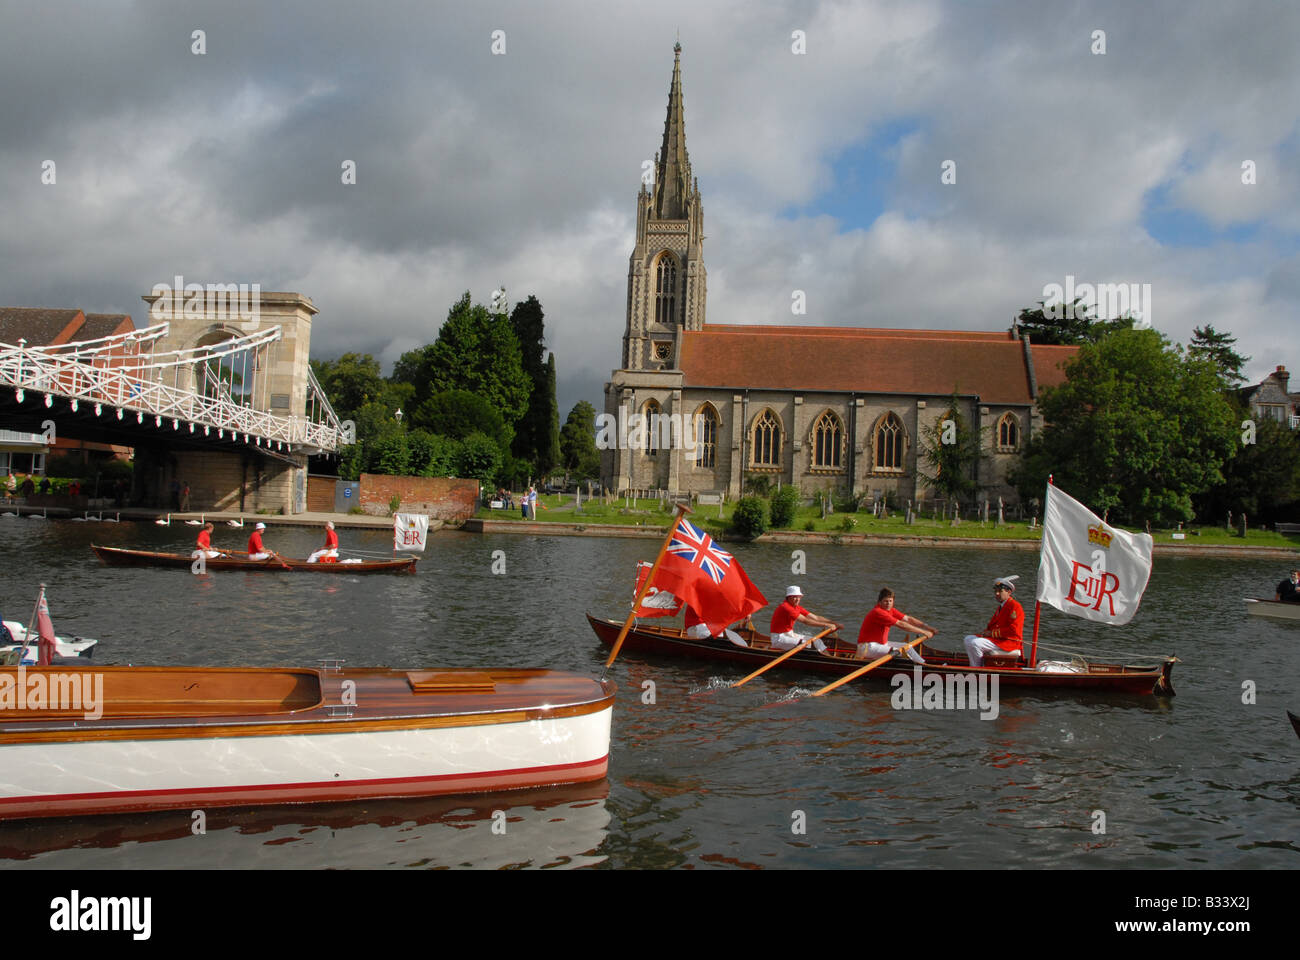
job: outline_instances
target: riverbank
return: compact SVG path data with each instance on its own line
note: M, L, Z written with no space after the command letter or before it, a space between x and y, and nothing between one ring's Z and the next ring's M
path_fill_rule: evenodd
M910 547L936 547L954 549L1003 549L1038 552L1041 540L923 534L891 534L778 530L765 533L753 542L784 544L821 544ZM461 529L467 532L481 534L511 534L533 536L575 536L662 539L668 527L645 524L586 524L565 522L485 519L476 517L465 521ZM1184 541L1156 541L1152 552L1158 556L1176 556L1296 560L1300 559L1300 548L1243 544L1206 544ZM741 538L718 534L715 540L738 542Z
M263 515L234 512L170 512L144 508L107 509L83 511L57 507L42 508L38 507L7 505L0 509L0 514L19 514L8 519L44 518L54 520L100 522L154 522L167 519L169 525L186 525L190 521L212 521L217 527L233 525L251 527L260 521L271 527L320 528L328 521L332 521L337 529L393 529L393 518L360 514L321 513L309 512L291 515ZM434 531L444 527L444 521L430 517L428 530Z

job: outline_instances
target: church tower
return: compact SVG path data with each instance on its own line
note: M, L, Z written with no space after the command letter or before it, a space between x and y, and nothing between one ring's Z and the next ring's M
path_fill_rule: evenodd
M677 42L662 144L655 162L653 188L642 183L637 200L636 242L629 263L627 318L623 344L622 369L649 371L675 368L680 331L700 329L705 323L706 277L702 247L702 206L686 148L680 65L681 44Z

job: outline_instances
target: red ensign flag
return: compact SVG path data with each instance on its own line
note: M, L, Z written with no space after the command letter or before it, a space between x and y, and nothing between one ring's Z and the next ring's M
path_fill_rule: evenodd
M654 587L671 592L694 610L716 635L732 623L742 619L767 604L766 599L747 577L734 557L717 547L710 537L683 517L679 521L653 580Z

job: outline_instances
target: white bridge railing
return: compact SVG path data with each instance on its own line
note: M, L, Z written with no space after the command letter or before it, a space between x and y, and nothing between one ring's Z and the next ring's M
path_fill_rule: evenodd
M253 407L247 398L267 393L256 374L268 366L270 345L281 337L279 326L244 337L228 339L204 348L156 353L153 346L168 332L165 324L97 340L41 347L0 343L0 387L12 387L21 403L27 390L44 393L46 407L53 409L55 397L65 398L74 411L89 403L97 416L108 415L120 420L133 415L139 424L151 417L158 428L170 419L172 430L232 436L261 447L296 453L336 452L343 440L343 428L315 378L308 370L306 416L284 416ZM234 358L243 354L245 372L251 356L253 372L240 395L230 391ZM207 384L210 392L195 391L192 384ZM214 378L222 389L212 389Z

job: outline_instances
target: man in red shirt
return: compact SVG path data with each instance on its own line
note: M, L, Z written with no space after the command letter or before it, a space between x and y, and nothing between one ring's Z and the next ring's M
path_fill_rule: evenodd
M271 555L265 548L262 542L262 531L266 529L266 525L262 522L258 522L248 541L248 549L249 559L256 560L260 560L269 559Z
M786 650L803 643L807 638L794 630L795 623L802 623L822 629L830 628L834 630L842 630L842 625L815 614L800 605L803 595L799 587L791 586L787 588L785 601L778 606L774 612L770 627L770 641L773 649ZM814 647L820 652L826 652L826 645L819 639L814 642Z
M928 638L935 634L933 628L895 608L893 591L884 587L879 594L877 605L865 615L858 638L857 658L861 659L882 657L907 645L903 642L887 640L890 627L897 626L906 631ZM910 646L906 651L907 656L915 662L922 664L926 661Z
M327 521L325 545L323 549L316 551L310 555L307 562L314 563L319 561L328 562L337 562L339 541L332 521Z
M987 626L983 636L968 635L964 641L971 665L977 667L982 666L985 655L1014 653L1022 656L1024 613L1023 608L1012 596L1017 575L997 579L993 589L999 605Z
M223 555L211 547L210 536L215 527L212 522L206 522L197 537L196 544L197 549L203 552L207 558L216 558Z

